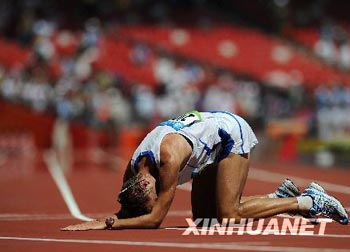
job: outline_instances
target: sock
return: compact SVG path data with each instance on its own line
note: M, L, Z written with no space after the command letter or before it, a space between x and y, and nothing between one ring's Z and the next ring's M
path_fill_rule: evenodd
M273 193L268 194L268 198L278 198L277 194L275 192Z
M309 211L313 204L313 200L312 197L308 196L298 196L297 198L296 196L299 208L299 210L304 211Z

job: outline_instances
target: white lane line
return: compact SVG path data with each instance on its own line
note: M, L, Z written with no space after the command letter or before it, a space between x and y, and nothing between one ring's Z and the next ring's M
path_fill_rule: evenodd
M187 191L191 191L192 189L192 183L190 182L188 182L177 186L178 189L181 189Z
M57 160L55 153L51 150L50 151L46 151L44 154L44 160L52 177L56 184L72 216L78 219L85 221L91 221L92 219L82 214L76 202L68 184L60 166Z
M9 213L0 214L0 221L27 221L58 220L70 220L75 218L70 214L19 214ZM189 210L173 210L168 212L168 217L191 217L193 213ZM90 213L86 215L88 215L95 219L102 218L111 215L111 213ZM328 218L318 218L316 219L308 219L310 220L314 220L318 223L325 222L329 223L334 221ZM298 215L297 216L293 216L286 214L279 214L278 217L285 218L290 218L294 219L299 218L304 218Z
M346 234L345 235L339 234L293 234L291 233L279 234L273 231L269 232L268 231L268 235L279 236L290 236L297 237L295 236L310 237L318 237L323 238L321 237L328 238L342 238L349 239L350 237L350 235ZM220 231L221 232L225 233L228 232L237 234L246 235L252 235L245 231L241 231L232 230L228 231ZM188 229L185 227L167 227L163 229L169 230L173 230L184 231ZM198 227L200 228L196 228L199 233L204 233L209 230L207 229L209 228L202 228ZM215 230L214 231L213 229L214 233L218 233L219 231ZM230 234L226 236L235 236ZM259 234L259 236L265 236L267 235L263 235Z
M287 174L280 173L268 171L260 169L255 168L251 168L249 173L248 178L251 179L267 182L277 183L281 183L287 177L293 180L298 184L303 185L301 186L306 186L313 180L311 179L307 179L295 176L291 176ZM321 184L326 190L334 192L346 194L350 194L350 187L331 183L317 180L317 182Z
M252 251L283 252L348 252L348 249L324 248L297 247L292 247L260 245L245 245L241 243L191 243L183 242L179 243L171 242L149 242L127 241L105 240L97 240L75 239L64 239L46 238L24 237L7 237L3 236L5 237L0 237L0 240L34 241L46 242L67 243L99 244L123 245L128 246L142 246L161 247L184 248L192 248L199 249L197 248L216 250L225 250Z
M48 220L62 220L73 219L74 217L70 214L0 214L0 221L29 221Z
M192 215L192 211L190 210L172 210L168 212L167 216L182 217L191 217Z
M298 219L306 219L310 221L310 222L319 223L324 222L328 223L337 222L329 218L306 218L300 215L291 215L287 213L283 214L279 214L275 216L283 218Z
M0 216L0 221L25 221L23 220L31 221L52 220L70 220L76 218L69 214L31 214L9 213L1 213ZM189 210L172 210L170 211L169 211L167 216L172 217L191 217L193 213ZM95 219L102 218L110 215L113 213L87 213L87 215Z

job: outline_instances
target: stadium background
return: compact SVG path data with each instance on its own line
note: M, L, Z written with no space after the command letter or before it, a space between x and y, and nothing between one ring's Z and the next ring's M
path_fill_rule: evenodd
M156 251L196 251L205 250L331 252L349 251L350 228L334 223L328 223L325 236L274 235L194 236L182 236L181 224L186 226L185 218L191 217L190 194L192 184L188 183L178 189L172 206L160 230L140 230L73 232L61 232L59 228L91 218L102 218L119 208L116 198L121 186L124 169L135 147L148 131L161 121L191 110L226 110L239 114L250 123L260 142L253 151L252 162L244 194L253 195L272 192L285 177L291 178L303 189L313 180L319 181L329 193L336 196L349 212L350 122L350 2L323 0L259 0L255 1L223 0L120 0L108 1L86 0L69 1L33 0L2 0L0 4L0 251L7 251ZM278 221L287 220L287 216L278 216Z
M260 144L253 158L259 160L293 162L300 162L325 167L348 167L350 159L348 154L350 146L350 64L348 3L340 1L232 1L189 0L177 1L73 1L69 3L65 1L18 0L14 1L0 1L0 94L1 98L0 137L1 170L7 170L9 156L32 158L27 152L35 152L52 147L63 153L67 169L75 162L86 159L92 155L83 153L88 149L98 153L102 150L118 157L126 158L145 133L160 121L193 109L202 110L227 110L239 114L248 120L259 136Z

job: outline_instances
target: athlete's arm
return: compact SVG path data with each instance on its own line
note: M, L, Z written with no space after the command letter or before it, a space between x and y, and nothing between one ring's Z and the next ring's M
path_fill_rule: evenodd
M177 178L178 168L176 168L176 164L166 162L160 168L160 187L158 197L156 202L151 212L148 214L132 218L118 219L116 215L109 216L101 219L74 225L71 225L62 229L63 230L75 231L76 230L100 230L108 228L105 223L106 218L114 218L114 223L111 229L127 229L140 228L147 229L158 228L161 224L165 217L170 207L174 197L177 183Z
M162 163L161 161L159 172L159 178L160 186L157 200L151 212L148 214L133 218L119 219L115 216L110 216L114 219L114 223L111 228L113 229L154 228L158 228L164 219L172 203L175 194L179 171L183 161L183 155L187 154L182 148L179 153L179 146L177 146L176 140L169 137L169 147L166 142L164 145L162 143L161 154L160 152ZM61 230L79 230L102 229L106 229L105 219L73 225L67 227Z
M174 164L167 163L160 167L160 187L157 200L151 212L148 214L137 217L125 219L116 219L112 229L118 229L141 228L158 228L161 224L165 217L170 207L174 197L177 183L177 172L173 172L178 170Z
M164 138L161 146L160 157L161 162L159 170L159 183L160 183L157 201L149 214L143 215L138 217L123 219L116 219L114 224L112 228L115 229L144 228L158 228L161 224L165 217L169 209L174 198L178 179L178 175L180 168L182 164L183 156L182 158L183 153L175 150L179 148L179 143L174 136Z

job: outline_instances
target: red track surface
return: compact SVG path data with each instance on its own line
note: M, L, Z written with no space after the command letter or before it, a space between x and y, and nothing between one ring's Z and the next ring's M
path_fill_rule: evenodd
M257 235L227 235L197 236L193 235L183 236L184 229L134 230L74 232L61 232L60 228L70 224L81 222L72 217L50 174L45 169L29 175L12 177L0 178L0 251L51 251L143 251L218 251L222 250L251 251L350 251L350 226L344 226L334 223L328 223L325 230L325 236ZM67 180L82 214L96 218L112 212L117 208L116 197L121 184L122 170L112 171L99 167L86 169L76 169L67 176ZM290 176L318 180L342 186L346 190L349 186L349 177L350 170L321 170L317 168L285 166L253 164L252 176L247 183L245 194L249 195L254 194L269 193L275 189L276 184L260 178L256 171L263 170L280 173ZM185 218L190 216L190 195L188 191L179 189L169 215L163 223L163 227L187 227ZM326 188L343 202L349 208L350 191L338 192L339 188Z

